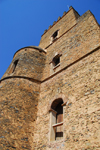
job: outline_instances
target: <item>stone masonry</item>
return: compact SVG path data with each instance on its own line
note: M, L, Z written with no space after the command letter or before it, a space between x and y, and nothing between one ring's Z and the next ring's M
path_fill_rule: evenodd
M59 150L100 150L100 27L92 13L88 11L81 16L77 12L73 7L70 7L69 11L64 13L62 17L59 17L57 21L45 31L41 38L39 46L40 47L34 46L25 47L20 49L16 52L10 65L0 81L0 150ZM55 129L53 134L52 130L56 128L57 129L58 124L54 125L57 126L53 128L51 124L52 120L51 116L52 105L54 101L62 98L63 104L62 103L63 111L63 120L62 124L63 130L63 136L58 140L51 140L51 134L56 136L56 131Z

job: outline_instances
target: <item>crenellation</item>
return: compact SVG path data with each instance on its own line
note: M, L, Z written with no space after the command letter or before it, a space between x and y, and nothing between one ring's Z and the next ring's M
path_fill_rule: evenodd
M65 10L63 13L63 16L66 15L67 12Z

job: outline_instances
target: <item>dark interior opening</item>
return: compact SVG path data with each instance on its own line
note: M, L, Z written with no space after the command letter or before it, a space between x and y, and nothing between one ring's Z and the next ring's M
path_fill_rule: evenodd
M60 102L56 107L55 111L57 112L56 119L56 123L59 123L63 121L63 107L61 106L63 102Z
M53 37L54 40L56 38L58 34L58 30L53 34L52 38Z
M55 110L57 112L56 117L56 123L60 123L63 122L63 108L62 103L63 105L63 101L60 97L59 99L57 99L52 103L51 108ZM63 136L63 125L59 126L56 127L55 140L60 140Z
M53 58L53 62L54 66L57 66L60 62L60 58L61 57L57 56Z
M58 103L59 104L63 104L63 100L61 98L57 98L59 99L54 100L51 106L52 109L56 111Z
M12 74L14 72L19 60L16 60L14 63L13 71Z

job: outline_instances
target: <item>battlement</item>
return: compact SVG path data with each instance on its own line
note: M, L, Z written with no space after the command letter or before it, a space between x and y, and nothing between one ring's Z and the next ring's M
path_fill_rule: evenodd
M63 15L58 17L57 21L54 21L52 26L51 24L48 29L46 29L42 35L42 36L51 28L61 19L72 9L74 10L74 11L77 15L78 18L80 16L76 10L71 6L69 7L69 11L66 12L65 10L63 13Z
M63 16L58 18L58 19L56 22L55 20L52 26L49 26L49 29L45 31L45 32L42 36L40 42L39 47L41 47L45 49L46 47L52 43L53 35L55 31L58 31L57 39L58 38L62 35L72 27L76 24L77 17L78 19L80 16L77 12L73 7L70 7L69 11L68 12L64 12Z

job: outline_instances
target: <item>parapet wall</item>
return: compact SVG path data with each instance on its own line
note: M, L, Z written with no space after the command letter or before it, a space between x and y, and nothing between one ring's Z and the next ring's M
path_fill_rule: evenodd
M76 21L79 16L79 15L73 8L69 10L61 19L56 22L58 23L56 23L50 28L48 30L45 34L42 35L39 46L40 47L44 48L44 49L51 44L51 37L53 33L57 30L59 30L59 33L58 38L62 35L72 27L76 24Z

